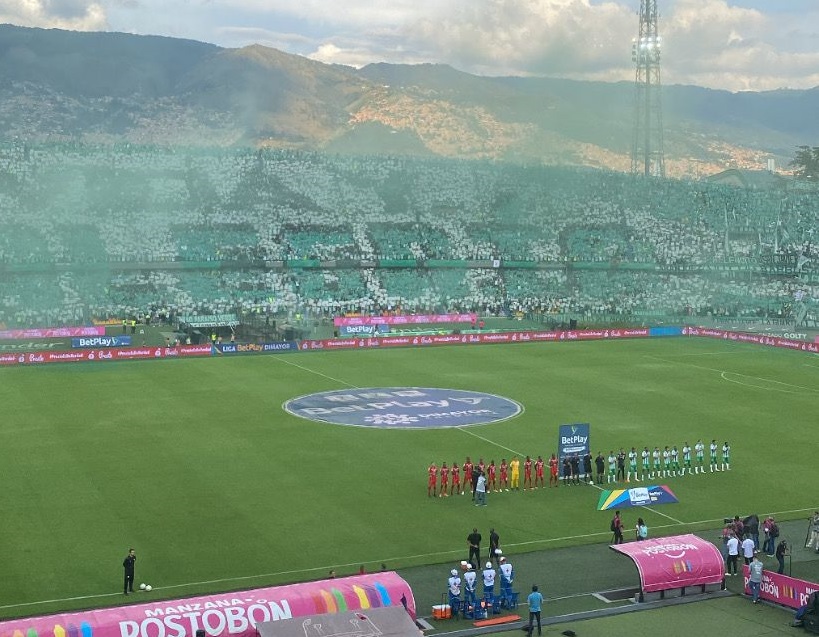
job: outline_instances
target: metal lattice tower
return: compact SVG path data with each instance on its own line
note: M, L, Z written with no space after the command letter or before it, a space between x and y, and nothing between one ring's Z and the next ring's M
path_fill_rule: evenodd
M665 177L663 138L660 65L661 39L658 33L658 21L657 0L641 0L639 19L639 35L632 43L632 59L636 66L635 87L634 132L631 161L631 174Z

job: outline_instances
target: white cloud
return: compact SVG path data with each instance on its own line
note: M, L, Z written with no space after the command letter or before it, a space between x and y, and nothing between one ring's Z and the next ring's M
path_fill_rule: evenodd
M419 64L431 61L428 57L408 52L399 48L397 49L379 48L377 52L372 49L369 42L365 43L358 43L354 41L344 41L336 40L336 42L325 42L320 44L306 56L310 58L328 64L340 64L359 68L374 62L383 62L399 64Z
M668 18L659 27L667 43L663 68L664 81L669 82L702 85L730 90L769 90L787 86L805 88L819 85L819 55L814 48L807 52L800 52L794 48L793 30L797 16L765 14L758 10L738 7L724 0L679 0Z
M105 10L101 2L91 2L84 0L0 0L0 22L32 27L55 28L84 31L95 30L104 30L108 28L108 23Z
M514 72L523 74L572 75L581 77L589 73L599 73L604 67L616 69L630 57L630 35L637 30L637 22L631 11L615 2L592 6L588 0L488 0L478 3L465 0L455 3L448 14L421 19L409 29L410 38L415 38L431 51L435 51L462 68L494 68L498 72Z
M0 0L0 21L23 25L85 30L113 30L191 38L234 48L258 43L325 62L361 66L371 62L416 63L425 62L448 63L464 71L490 75L541 75L613 81L633 79L634 72L630 57L630 42L637 32L639 0ZM665 42L662 75L664 83L688 83L732 90L761 90L782 87L808 88L819 84L819 3L786 4L776 0L664 0L660 4L660 30ZM757 9L739 6L753 4Z
M358 29L380 26L395 26L405 24L430 11L442 3L446 4L450 0L283 0L207 0L207 5L263 15L278 15L312 22L318 24L333 25L342 30L351 27Z

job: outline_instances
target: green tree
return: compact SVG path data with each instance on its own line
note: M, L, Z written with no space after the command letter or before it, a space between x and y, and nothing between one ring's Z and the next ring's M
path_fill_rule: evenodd
M811 147L805 145L796 147L798 148L793 160L789 164L796 169L797 176L809 179L819 179L819 147Z

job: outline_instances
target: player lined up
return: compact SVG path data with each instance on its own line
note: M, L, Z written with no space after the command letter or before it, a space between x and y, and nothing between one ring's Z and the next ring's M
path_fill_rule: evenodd
M627 453L622 449L616 454L611 450L606 461L608 465L607 483L623 481L627 482L669 477L679 477L706 473L705 464L705 444L699 439L692 448L686 440L680 451L676 446L665 446L663 450L656 446L651 452L647 446L640 452L634 447ZM727 440L720 448L715 439L709 444L709 472L730 471L730 454L731 448ZM603 483L604 460L601 451L595 460L597 471L597 483Z
M462 466L456 460L449 466L444 461L439 469L433 461L428 470L428 497L444 497L454 495L474 494L474 488L480 475L484 477L487 492L515 489L519 485L520 461L515 457L509 462L504 458L498 466L493 459L487 466L481 457L477 463L473 463L468 455ZM440 490L437 488L440 481Z
M552 454L548 461L539 456L534 460L528 455L522 463L515 455L508 463L504 457L498 466L493 459L487 465L481 457L477 463L472 462L469 456L461 466L456 460L450 466L445 462L439 467L433 462L428 469L428 497L444 497L454 495L474 494L477 481L483 476L486 493L521 490L521 464L523 469L522 487L524 491L539 488L545 488L545 468L549 467L549 487L557 487L561 480L559 471L560 463L556 455ZM564 481L578 483L582 474L585 480L591 480L591 455L587 454L582 460L576 456L563 458Z
M634 447L627 453L621 448L617 455L612 449L606 459L600 451L592 462L591 454L566 456L562 460L562 478L560 474L561 461L553 453L547 462L540 455L534 460L528 455L522 463L515 455L509 463L504 457L498 466L493 459L487 465L481 457L476 464L468 456L462 465L456 460L450 466L444 461L440 468L433 462L428 469L428 497L474 494L478 480L482 477L486 493L521 490L520 471L523 464L523 491L545 487L545 466L549 467L549 487L558 487L561 481L565 484L592 483L593 462L598 484L603 484L606 466L608 467L605 482L609 483L651 480L658 478L679 477L706 473L705 462L705 444L699 439L692 448L686 440L682 448L665 446L662 450L656 445L651 452L647 446L640 452ZM709 472L730 471L730 444L726 440L721 447L714 438L708 448Z

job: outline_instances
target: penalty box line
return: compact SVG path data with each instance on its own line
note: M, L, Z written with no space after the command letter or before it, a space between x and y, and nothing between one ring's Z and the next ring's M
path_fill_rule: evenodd
M651 355L645 357L672 365L682 365L693 368L718 373L722 379L730 382L734 382L756 388L761 389L765 388L736 381L731 381L724 375L732 375L782 386L789 388L810 392L819 392L819 389L797 385L779 380L761 377L728 370L714 368L681 361L675 361L660 357ZM809 366L806 363L802 365Z

